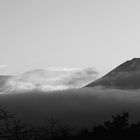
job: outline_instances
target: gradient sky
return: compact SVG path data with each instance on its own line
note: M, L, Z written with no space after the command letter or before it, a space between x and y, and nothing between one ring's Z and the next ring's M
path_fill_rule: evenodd
M19 74L31 69L51 67L66 67L70 68L72 67L77 68L82 67L95 67L100 72L101 76L123 62L134 57L140 57L140 0L0 0L0 70L0 74Z

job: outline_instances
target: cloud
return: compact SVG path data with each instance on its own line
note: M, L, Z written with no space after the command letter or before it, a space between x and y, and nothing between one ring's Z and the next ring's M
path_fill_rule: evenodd
M66 68L54 67L49 67L51 68L46 68L46 70L55 71L64 71L68 72L73 71L78 71L82 69L78 68Z
M75 87L81 87L97 79L98 73L94 68L85 68L87 69L83 69L76 72L72 74L68 77L64 78L65 84L69 86L74 88Z
M93 80L97 79L98 72L93 68L87 68L83 69L77 68L49 68L45 69L38 69L29 71L24 74L10 78L7 82L4 89L6 89L12 91L18 90L23 90L27 91L34 90L50 91L55 90L62 90L74 88L80 88L89 83L90 82L95 81Z
M7 68L9 66L7 65L0 65L0 68Z

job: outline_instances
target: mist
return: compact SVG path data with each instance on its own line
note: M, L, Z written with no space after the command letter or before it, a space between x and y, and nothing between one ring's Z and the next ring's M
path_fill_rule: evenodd
M48 119L53 118L65 124L67 124L74 128L89 127L89 128L94 125L101 123L106 120L110 119L112 115L118 114L124 112L130 112L130 121L133 122L138 121L140 117L140 112L139 108L140 104L140 90L116 90L112 89L92 88L83 88L79 89L69 90L58 91L44 92L40 91L22 92L18 92L0 93L0 104L8 108L11 112L15 112L20 119L29 124L39 125L43 125Z

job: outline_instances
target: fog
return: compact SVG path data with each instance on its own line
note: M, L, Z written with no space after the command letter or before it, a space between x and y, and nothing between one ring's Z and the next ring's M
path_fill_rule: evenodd
M12 93L14 92L4 93L0 93L0 104L7 107L11 112L15 112L20 119L29 124L39 125L43 125L48 119L53 118L65 124L68 124L73 127L90 127L97 124L102 123L102 122L111 118L111 115L113 115L124 112L130 112L130 121L136 121L140 120L140 90L116 90L112 89L90 88L81 88L83 89L66 90L62 91L46 92L37 91L25 92L20 92Z

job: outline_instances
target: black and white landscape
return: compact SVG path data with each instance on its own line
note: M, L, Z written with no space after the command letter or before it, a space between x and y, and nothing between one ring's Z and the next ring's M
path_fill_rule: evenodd
M131 139L135 140L140 138L140 1L136 0L43 0L0 0L0 140L83 140L110 140Z
M140 100L140 94L139 96L140 88L139 84L140 82L139 78L140 64L140 58L136 58L122 64L106 75L101 78L96 80L92 83L78 88L76 85L75 89L74 86L67 89L63 88L59 89L52 89L48 88L47 83L48 84L43 72L51 77L51 72L38 70L30 71L23 75L22 74L22 78L18 79L14 77L9 77L10 82L8 80L7 76L1 78L1 82L4 88L1 92L0 99L1 104L9 108L11 111L16 112L19 117L26 122L37 125L43 124L47 119L53 118L62 122L68 124L72 127L77 128L86 127L90 128L93 124L97 124L102 122L110 118L112 114L118 114L124 112L129 112L131 121L135 121L139 120L140 114L139 110ZM88 78L89 74L94 79L97 72L88 69L81 72L77 72L72 75L79 75L77 76L77 81L82 79L86 75L87 77L87 83L89 83ZM60 71L56 72L56 76L52 71L53 78L59 76ZM73 82L72 77L70 78L68 77L63 83L68 83L69 79ZM8 85L13 79L18 83L14 83L14 85ZM29 84L33 84L33 81L38 87L28 86ZM62 88L66 85L62 85L62 82L58 83L57 79L57 85L61 84ZM76 80L74 76L74 83L77 85ZM81 78L78 77L82 73L84 73ZM44 85L40 83L38 82L44 82ZM64 72L60 73L65 76ZM46 88L40 88L44 86L46 86ZM28 84L26 83L28 79Z

